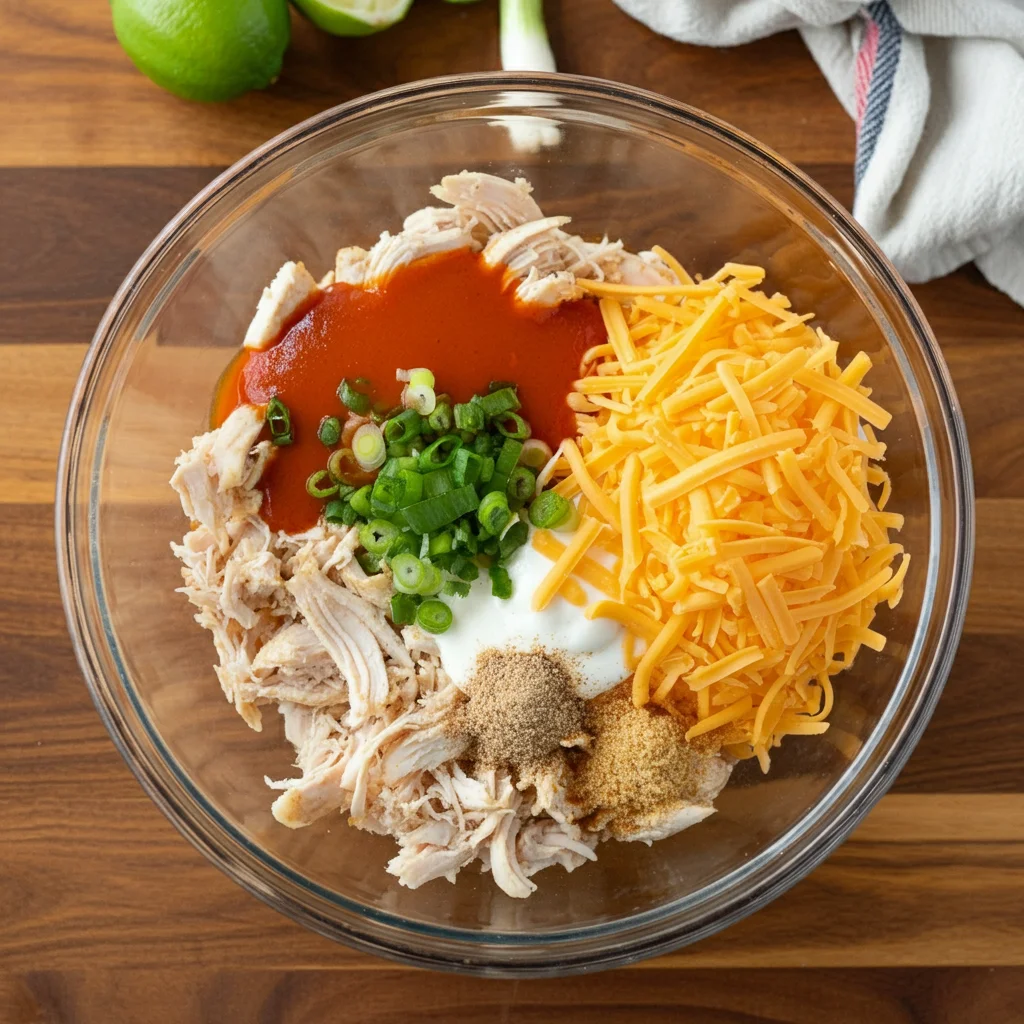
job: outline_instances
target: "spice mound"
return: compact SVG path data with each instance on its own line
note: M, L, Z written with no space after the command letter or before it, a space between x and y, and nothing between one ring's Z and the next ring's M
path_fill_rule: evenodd
M590 817L582 824L589 829L607 829L615 838L656 839L651 827L663 829L676 814L704 817L712 811L712 802L728 778L731 766L718 756L718 744L703 736L687 743L685 735L690 723L676 713L650 706L634 707L627 685L622 685L588 703L584 728L595 738L588 754L580 756L573 770L569 799Z
M523 652L490 649L480 653L474 675L467 687L469 699L460 710L458 727L472 737L476 762L483 767L515 766L518 770L535 764L557 750L562 742L580 738L583 729L585 705L576 692L572 674L561 661L541 651Z

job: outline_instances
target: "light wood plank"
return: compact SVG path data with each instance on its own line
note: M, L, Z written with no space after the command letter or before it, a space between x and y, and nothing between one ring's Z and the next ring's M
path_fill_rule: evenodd
M1024 631L1024 503L1021 499L979 499L976 503L977 531L974 573L965 627L966 632L1020 636Z
M67 409L87 346L71 345L0 346L5 393L17 443L9 446L0 462L0 503L22 502L48 505L53 503L57 460Z

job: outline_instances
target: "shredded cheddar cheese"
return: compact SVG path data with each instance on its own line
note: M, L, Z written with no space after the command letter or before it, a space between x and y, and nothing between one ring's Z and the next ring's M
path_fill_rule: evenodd
M893 419L863 383L873 364L863 351L841 368L836 343L792 309L787 297L758 290L766 272L757 267L729 263L709 279L694 282L669 253L654 249L681 283L648 287L581 280L581 288L598 298L609 341L587 350L569 400L578 421L578 438L564 442L544 470L542 484L579 503L582 524L565 543L546 531L534 531L533 546L555 564L534 594L533 608L542 609L557 593L579 602L578 578L605 596L585 609L589 618L608 618L623 625L634 703L675 704L697 718L689 738L718 730L724 748L735 757L756 757L765 771L783 736L824 733L834 700L833 676L850 665L862 646L881 652L886 638L871 626L880 601L894 607L901 597L910 557L888 535L902 526L902 516L884 510L892 492L889 478L879 465L886 451L876 434ZM593 546L611 555L611 568L587 554Z

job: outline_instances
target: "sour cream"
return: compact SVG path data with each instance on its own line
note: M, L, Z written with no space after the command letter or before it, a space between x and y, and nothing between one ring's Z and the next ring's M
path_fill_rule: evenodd
M513 585L513 596L508 600L492 597L489 576L483 571L466 598L449 597L443 598L452 608L454 620L448 631L436 637L443 666L454 683L463 689L472 676L478 655L486 649L529 651L539 647L550 653L561 653L577 675L579 695L588 700L613 687L629 676L623 657L623 627L609 619L587 619L583 610L557 595L541 613L530 609L533 593L552 566L552 561L535 551L529 541L512 559L508 569ZM580 580L590 602L602 599L604 595Z

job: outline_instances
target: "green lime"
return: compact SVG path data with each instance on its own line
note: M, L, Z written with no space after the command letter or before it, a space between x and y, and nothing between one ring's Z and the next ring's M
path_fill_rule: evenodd
M283 54L289 42L290 24L287 0L111 0L114 28L118 40L138 69L159 85L177 95L190 100L221 101L270 85L280 73Z
M412 4L412 0L294 0L297 6L321 29L338 36L364 36L383 30L402 20Z

